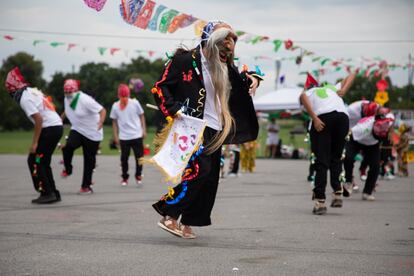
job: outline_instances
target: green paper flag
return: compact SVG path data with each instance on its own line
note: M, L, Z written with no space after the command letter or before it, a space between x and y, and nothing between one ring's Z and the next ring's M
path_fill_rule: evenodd
M243 35L244 34L246 33L243 31L236 31L236 35L239 36Z
M323 59L320 63L322 67L323 66L325 66L323 65L331 59L328 58Z
M172 10L170 10L166 12L162 15L158 30L162 33L166 33L170 24L174 17L178 15L180 13L176 10L170 9Z
M336 67L335 71L337 71L335 72L341 71L342 68L340 67Z
M33 46L35 46L40 43L45 42L44 40L34 40L33 42Z
M99 50L100 55L104 55L104 54L107 49L107 47L98 47L98 52Z
M55 47L57 47L65 44L66 43L56 42L52 42L51 41L50 46Z
M257 36L255 37L250 41L253 45L256 44L261 40L262 36Z
M277 52L280 48L283 42L282 40L275 40L273 41L274 47L274 51Z

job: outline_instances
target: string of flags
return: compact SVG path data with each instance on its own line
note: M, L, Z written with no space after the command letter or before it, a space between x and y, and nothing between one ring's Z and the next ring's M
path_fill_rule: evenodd
M122 52L127 56L131 53L137 53L140 55L145 55L149 57L153 57L157 56L162 57L163 53L158 52L151 50L134 49L130 49L115 47L101 47L103 46L96 47L88 46L70 42L51 41L40 39L32 40L32 45L35 47L39 45L48 45L54 48L66 48L66 51L69 52L76 48L80 49L84 52L87 50L96 50L102 56L108 53L110 56L114 56ZM8 41L20 40L24 40L28 41L29 40L24 38L8 35L3 35L3 38Z
M195 34L198 38L200 36L203 28L208 22L193 16L167 7L152 0L120 0L119 10L122 18L127 23L141 29L156 31L163 33L173 33L179 29L193 25ZM328 57L315 55L315 53L295 44L291 39L284 40L280 39L272 39L268 36L258 35L241 31L235 31L238 36L238 41L242 41L253 45L264 42L271 42L275 53L280 51L284 47L285 50L296 54L294 56L280 59L283 60L294 60L297 65L300 65L306 57L310 58L312 63L318 64L318 67L328 65L335 67L336 72L346 69L348 71L354 67L350 63L353 59L333 59ZM387 67L392 70L399 68L406 69L408 65L389 64L384 60L375 58L374 60L368 59L375 64L360 72L366 75L377 74L373 70L374 66L378 67ZM326 69L317 69L314 73L320 75L325 73ZM261 56L256 59L273 59L275 58ZM380 70L386 70L383 68Z

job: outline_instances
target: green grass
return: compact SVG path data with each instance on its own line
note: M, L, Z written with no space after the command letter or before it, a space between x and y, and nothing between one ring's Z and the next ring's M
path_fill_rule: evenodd
M32 140L32 131L14 131L10 132L0 132L0 154L27 154ZM303 148L307 149L307 145L304 141L304 135L297 135L291 136L289 132L297 125L302 124L302 122L298 120L278 120L277 122L280 126L280 130L279 135L283 142L283 144L289 144L299 148ZM112 137L112 130L111 126L104 126L104 139L101 143L101 151L103 155L119 155L118 150L111 150L109 147L109 141ZM259 134L259 139L260 145L257 151L258 156L261 157L264 155L267 133L266 129L267 123L260 123L261 126ZM153 140L155 133L155 127L149 127L147 136L143 143L149 145L153 154ZM69 134L70 127L67 125L64 130L64 134L61 140L62 145L65 143L64 136ZM78 149L75 154L80 154L82 153L81 149ZM57 153L61 153L58 150Z
M14 131L10 132L0 132L0 154L27 154L29 150L31 144L33 132L31 131ZM104 126L104 139L100 145L102 154L107 155L119 155L119 152L116 150L111 150L109 147L109 140L112 139L112 126ZM149 144L152 152L153 152L152 144L153 138L155 134L155 128L149 127L147 136L145 140L144 139L144 144ZM60 142L63 144L65 143L65 136L69 134L70 126L66 125L64 129L64 134ZM82 153L81 149L76 151L76 154L80 154Z
M279 138L282 139L282 145L291 145L297 148L301 148L308 149L308 143L304 142L305 134L299 134L291 135L290 132L294 127L299 125L303 125L303 121L291 119L285 119L281 120L277 120L277 123L280 127L279 134ZM260 127L258 141L259 139L260 145L257 151L257 157L263 157L265 152L266 147L267 129L268 122L260 122Z

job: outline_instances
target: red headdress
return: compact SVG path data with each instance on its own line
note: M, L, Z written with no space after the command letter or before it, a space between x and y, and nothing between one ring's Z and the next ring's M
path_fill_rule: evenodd
M6 88L9 93L12 93L16 91L29 85L24 78L21 73L18 67L15 67L8 73L6 78L5 85Z
M67 92L75 92L79 91L80 85L80 81L78 80L70 79L66 79L64 83L64 91Z
M373 102L366 102L368 103L363 103L362 107L362 111L363 117L373 116L375 115L377 110L379 106L377 103Z
M125 84L120 84L118 87L118 96L120 100L120 109L123 110L125 109L128 103L128 100L130 95L130 91L129 87Z

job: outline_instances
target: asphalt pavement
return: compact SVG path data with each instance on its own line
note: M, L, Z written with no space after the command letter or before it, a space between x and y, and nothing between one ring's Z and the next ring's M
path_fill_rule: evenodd
M79 155L74 158L74 175L62 180L59 175L62 166L59 162L60 156L54 156L53 165L57 186L62 195L62 202L50 205L33 205L30 200L38 196L33 189L26 165L26 156L0 154L0 275L253 275L414 275L414 166L410 165L411 177L392 180L379 180L374 202L361 201L361 193L353 194L350 199L345 199L343 208L328 208L328 213L323 216L312 215L311 189L306 179L308 162L289 160L257 160L257 171L252 174L243 174L239 177L221 179L212 218L213 225L194 229L197 236L196 240L185 240L171 235L156 226L160 216L150 207L167 189L156 169L148 165L144 167L144 182L139 186L130 181L127 187L120 187L119 157L98 156L98 166L94 175L94 195L76 195L81 183L83 160ZM331 190L328 186L328 202L331 197Z

